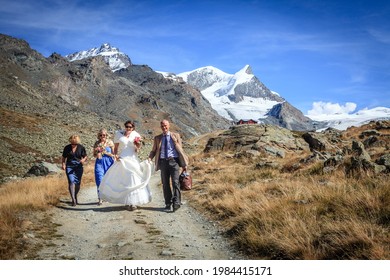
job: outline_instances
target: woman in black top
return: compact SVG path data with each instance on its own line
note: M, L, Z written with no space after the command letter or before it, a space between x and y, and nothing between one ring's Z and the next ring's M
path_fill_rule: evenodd
M72 206L76 206L78 202L77 199L77 195L80 189L80 186L83 173L83 165L87 159L86 149L80 144L80 139L78 135L72 135L69 139L70 145L65 146L62 154L62 169L66 171L66 176L67 174L69 192L71 196L72 202Z

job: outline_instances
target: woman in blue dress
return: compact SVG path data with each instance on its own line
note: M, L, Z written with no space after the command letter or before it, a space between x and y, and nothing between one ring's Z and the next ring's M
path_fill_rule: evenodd
M81 181L83 173L83 164L87 161L87 156L85 148L80 143L80 139L78 135L72 135L69 139L70 144L64 147L62 155L62 169L66 171L68 182L68 187L69 191L72 201L72 206L76 206L78 203L77 199L77 195L80 189Z
M99 188L103 177L107 171L111 166L114 162L113 149L114 151L114 144L112 140L109 140L109 135L105 129L101 129L97 135L98 139L95 143L93 148L94 154L95 159L96 157L95 166L95 180L97 188L98 200L98 205L101 205L103 201L102 200L100 194L100 190Z

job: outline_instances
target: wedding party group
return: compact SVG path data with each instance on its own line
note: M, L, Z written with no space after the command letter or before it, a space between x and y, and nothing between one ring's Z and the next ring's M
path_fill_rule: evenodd
M174 212L181 207L181 192L179 182L180 173L187 171L188 157L183 150L181 137L179 133L170 131L170 124L168 120L162 120L160 124L162 133L154 137L153 145L147 160L140 161L138 154L142 145L142 137L135 129L135 123L129 120L124 123L124 129L116 132L112 141L106 129L101 129L97 135L97 140L93 147L93 155L96 159L94 169L98 200L98 205L107 202L125 205L128 210L134 210L140 205L148 203L152 200L152 194L149 184L153 169L156 171L160 170L165 206L165 210ZM69 137L69 144L64 147L62 155L62 169L66 172L69 192L73 207L78 205L77 196L79 192L83 173L83 166L88 157L85 147L80 142L80 138L77 134Z

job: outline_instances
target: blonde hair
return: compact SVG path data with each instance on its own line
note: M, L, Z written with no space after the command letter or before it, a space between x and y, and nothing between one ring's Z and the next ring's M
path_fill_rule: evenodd
M79 144L80 142L80 137L77 135L71 135L69 138L69 142L72 144Z
M106 136L107 141L110 136L107 131L107 130L102 128L102 130L101 128L97 134L97 138L99 141L99 136L104 133Z

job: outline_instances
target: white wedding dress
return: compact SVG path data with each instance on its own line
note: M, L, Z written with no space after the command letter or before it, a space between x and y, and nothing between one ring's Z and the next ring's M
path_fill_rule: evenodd
M100 193L103 200L108 202L135 206L148 203L152 200L152 195L149 184L153 168L152 163L147 160L140 162L140 161L135 150L134 139L141 136L136 131L132 131L128 137L124 136L123 132L121 131L115 133L114 143L119 143L119 147L118 151L120 158L108 170L104 176L100 185Z

